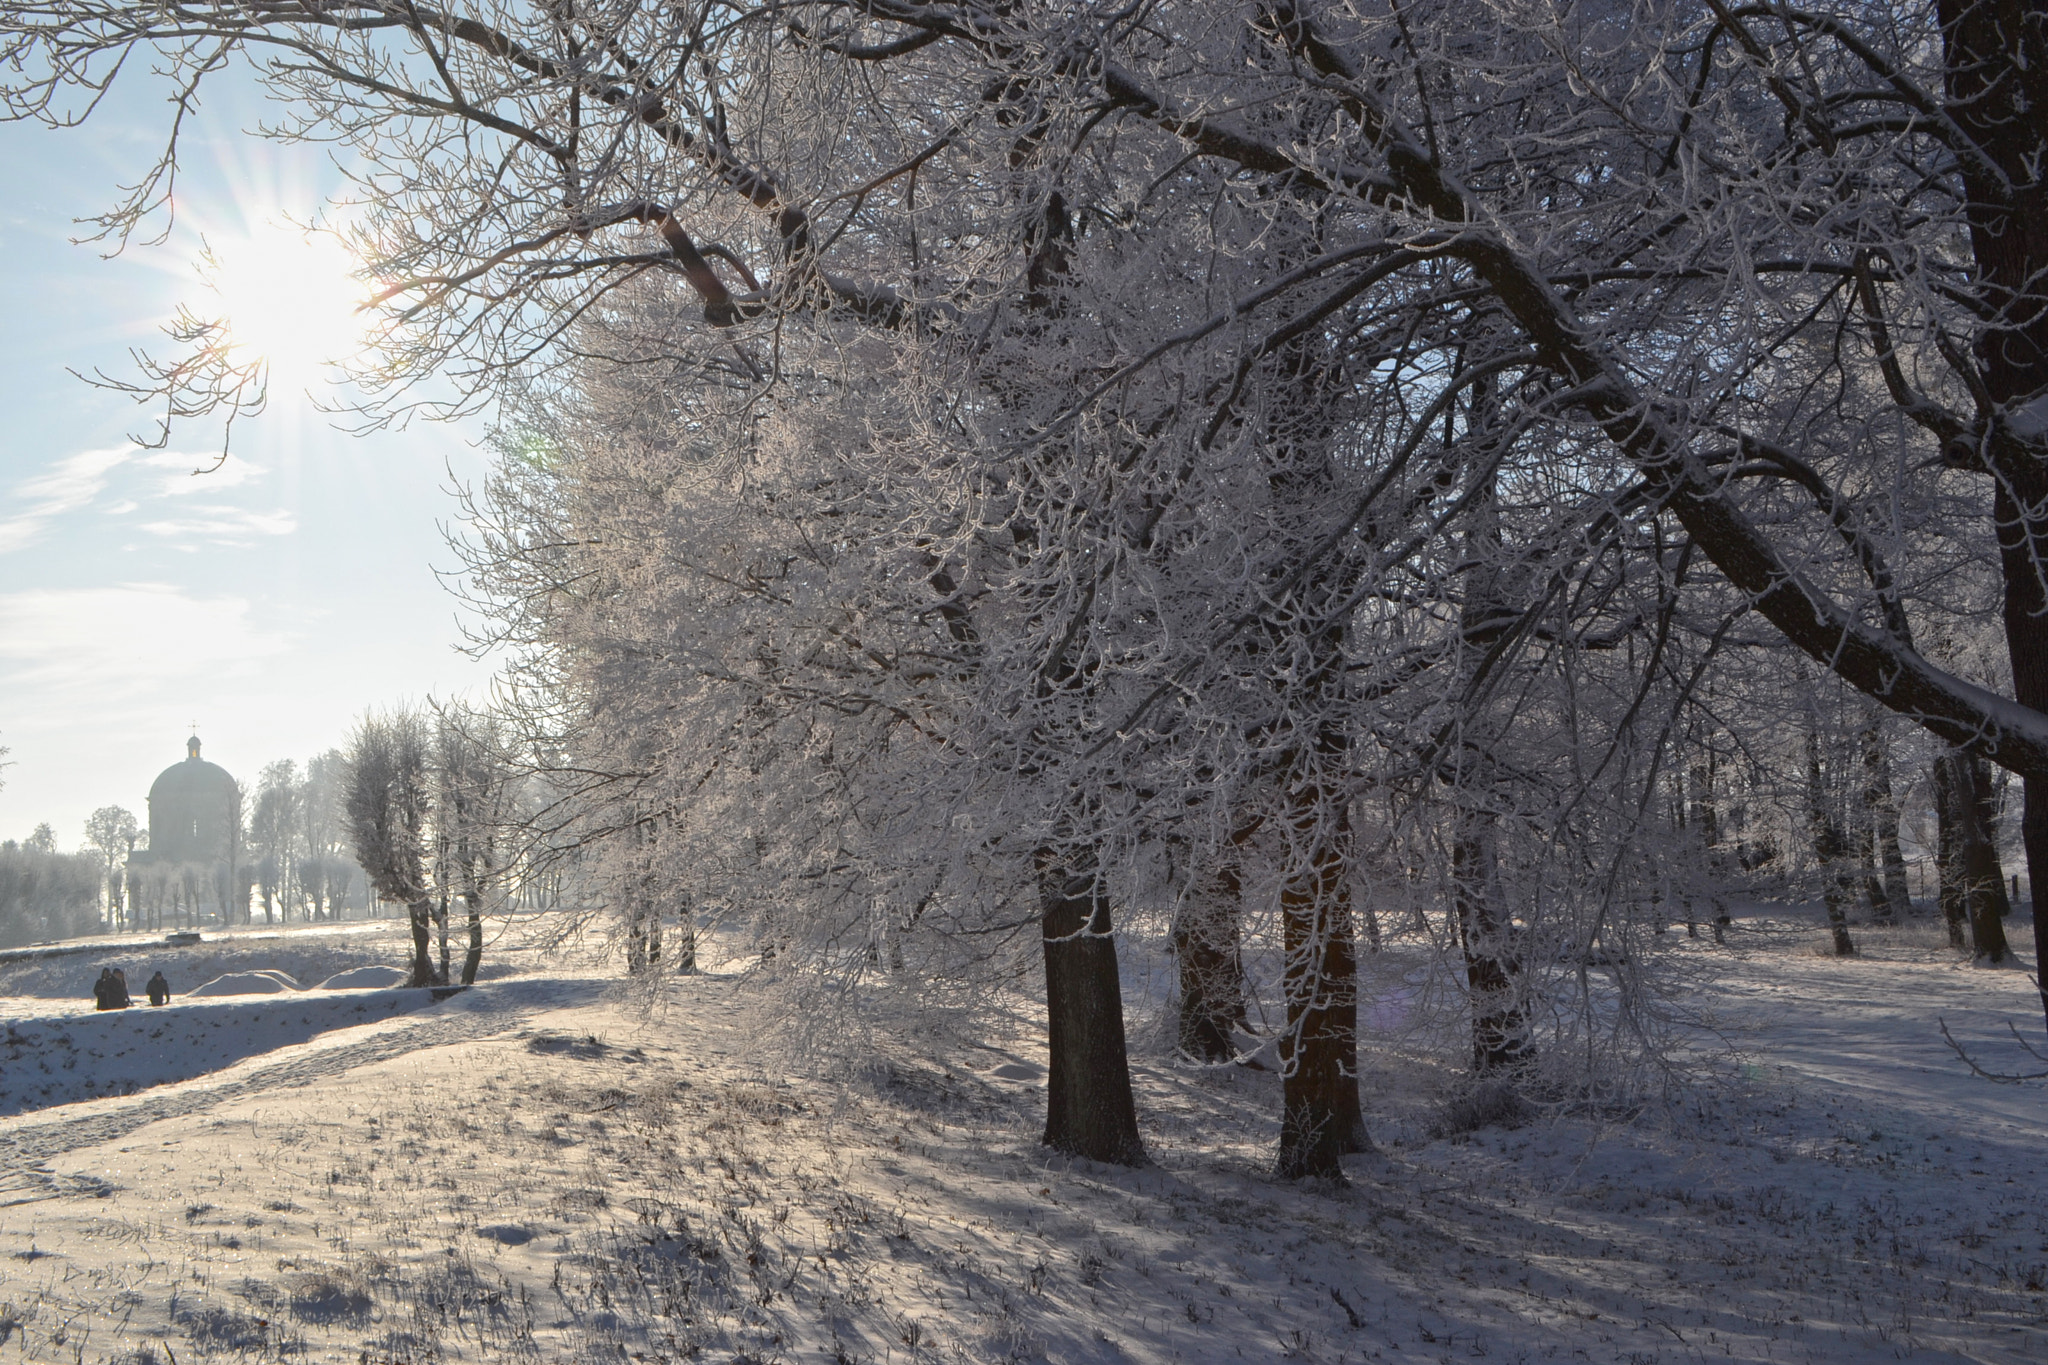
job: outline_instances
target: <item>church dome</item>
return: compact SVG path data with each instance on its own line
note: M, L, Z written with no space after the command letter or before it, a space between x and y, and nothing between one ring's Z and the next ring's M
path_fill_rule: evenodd
M195 736L188 740L188 758L162 771L149 791L150 854L153 860L212 862L227 858L233 830L239 823L239 794L234 780L224 769L200 757L200 740Z

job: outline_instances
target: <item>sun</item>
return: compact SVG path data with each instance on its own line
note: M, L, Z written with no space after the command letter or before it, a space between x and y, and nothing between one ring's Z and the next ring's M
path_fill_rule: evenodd
M329 367L357 355L367 343L367 326L362 307L369 290L352 275L357 263L333 235L266 223L238 237L211 242L201 273L219 299L219 312L235 352L267 363L273 384L304 387L330 377Z

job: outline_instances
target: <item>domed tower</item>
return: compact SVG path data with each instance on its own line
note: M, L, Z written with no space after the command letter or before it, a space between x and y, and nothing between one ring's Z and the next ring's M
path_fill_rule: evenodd
M196 734L187 740L187 759L164 770L153 783L148 796L149 850L152 861L211 864L229 860L239 815L239 796L234 779L222 768L201 758L201 743Z

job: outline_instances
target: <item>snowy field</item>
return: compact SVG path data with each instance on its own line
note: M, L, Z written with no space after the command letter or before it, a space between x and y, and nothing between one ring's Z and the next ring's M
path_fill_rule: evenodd
M2048 1090L1971 1078L1939 1039L1936 1016L2000 1067L2025 1063L2000 1021L2040 1029L2025 971L1963 966L1922 928L1861 932L1859 959L1818 957L1818 935L1756 918L1739 921L1730 948L1683 946L1721 974L1699 1000L1734 1042L1679 1103L1625 1120L1565 1116L1441 1136L1456 1078L1430 1057L1368 1045L1367 1108L1381 1154L1354 1160L1348 1189L1271 1182L1277 1082L1270 1074L1193 1072L1169 1065L1140 1020L1136 1081L1154 1168L1134 1172L1054 1161L1035 1141L1043 1057L1026 1024L940 1058L904 1039L861 1069L763 1050L777 1026L731 976L688 977L650 1012L594 956L493 945L495 980L437 1003L422 992L299 992L190 1001L104 1019L77 1008L99 964L85 955L0 968L8 1035L41 1041L5 1059L0 1124L0 1362L426 1362L1461 1361L2041 1361L2048 1358ZM292 937L185 949L194 968L285 971L303 982L397 954L394 937ZM53 1059L75 1098L55 1105L16 1076ZM92 1029L165 1030L153 1061Z

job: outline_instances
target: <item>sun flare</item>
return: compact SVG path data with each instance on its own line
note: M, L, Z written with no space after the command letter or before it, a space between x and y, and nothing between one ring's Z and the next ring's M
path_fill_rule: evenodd
M351 274L356 262L333 236L266 224L234 239L215 242L203 273L220 300L220 313L235 349L267 361L274 381L296 386L314 383L330 364L346 360L364 348L367 332L365 315L359 310L369 291Z

